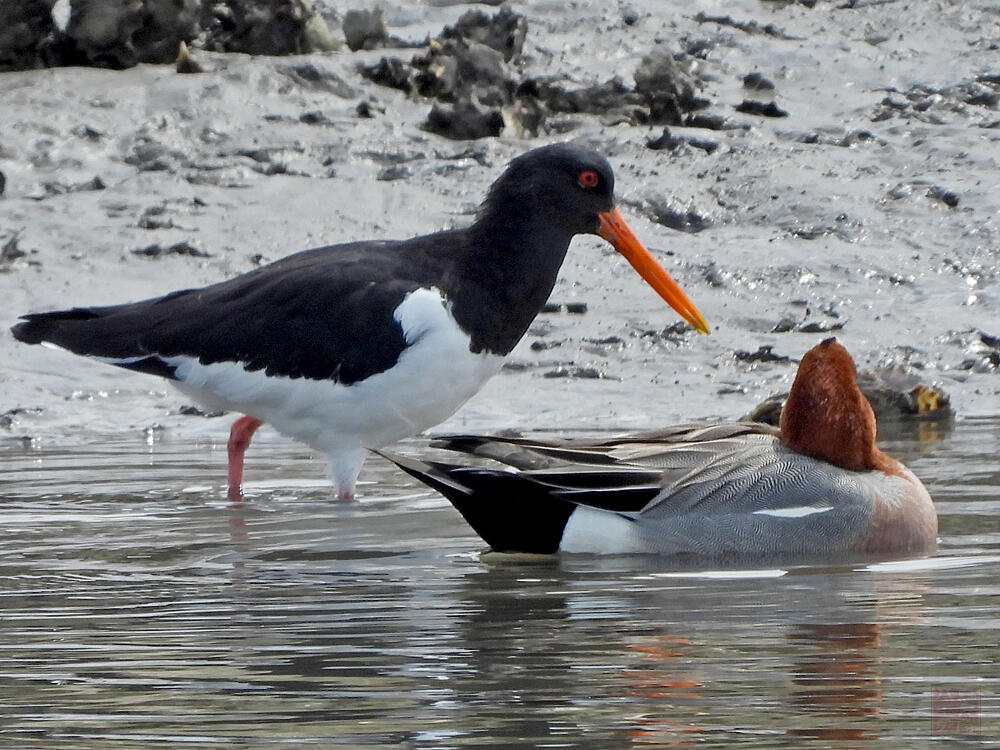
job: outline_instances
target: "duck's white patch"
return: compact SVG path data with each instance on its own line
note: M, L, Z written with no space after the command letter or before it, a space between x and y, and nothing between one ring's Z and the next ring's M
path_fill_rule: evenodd
M648 552L648 546L642 542L638 532L637 524L615 513L583 506L579 506L574 509L565 526L559 548L561 552L575 553L619 554Z
M764 515L783 518L800 518L831 511L832 507L799 506L786 508L768 509L753 511L752 515Z
M259 418L282 433L299 440L330 456L332 461L350 454L361 456L363 448L378 448L432 427L451 415L501 368L502 356L471 353L469 336L462 331L448 309L446 301L437 289L425 288L409 293L394 313L408 345L392 368L350 385L321 380L265 375L263 371L250 372L234 361L203 365L192 357L163 358L176 369L177 388L211 407L237 411ZM333 467L336 474L344 475L345 467Z

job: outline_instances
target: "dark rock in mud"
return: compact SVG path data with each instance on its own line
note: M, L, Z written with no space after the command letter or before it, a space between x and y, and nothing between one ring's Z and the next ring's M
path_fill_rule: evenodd
M959 198L955 193L940 186L934 186L927 190L927 196L940 201L946 205L953 208L959 205Z
M500 105L510 101L508 81L511 75L500 52L478 42L455 39L431 47L427 54L414 56L412 64L416 71L413 81L418 95L450 102L475 98L482 104Z
M645 213L652 220L659 224L675 230L691 233L696 233L702 231L710 226L710 222L693 210L687 209L676 209L670 205L663 198L653 198L647 202Z
M143 211L137 222L138 228L153 230L174 228L174 223L172 217L166 216L166 207L162 206L152 206Z
M206 418L216 418L227 414L223 411L206 411L194 405L182 405L177 410L177 414L185 416L196 416Z
M721 115L716 114L698 113L693 113L686 116L683 123L685 127L705 129L721 131L722 130L744 130L750 127L743 123L732 122Z
M355 111L358 117L368 119L374 118L378 114L384 114L386 110L384 106L376 102L370 101L362 101L356 106Z
M845 323L841 321L833 322L824 322L812 321L807 323L803 323L796 327L796 331L804 333L825 333L842 330L844 327Z
M336 50L337 44L322 16L309 0L227 0L223 2L207 5L202 15L201 24L206 32L204 47L212 51L270 55L287 55Z
M398 58L383 57L376 64L369 66L361 65L358 70L366 78L377 84L411 93L414 89L413 79L416 72L411 67Z
M957 365L955 369L970 371L977 373L995 373L1000 371L1000 337L989 334L979 329L954 334L955 341L960 344L973 356L968 356Z
M1 198L4 194L6 186L6 175L0 170L0 196Z
M179 151L146 136L140 135L136 142L124 157L125 163L135 166L140 171L170 171L176 163L184 158L184 154Z
M82 64L120 69L130 67L140 62L153 63L171 63L177 58L181 42L190 42L198 35L201 6L199 0L146 0L140 3L108 2L104 0L71 0L70 17L64 33L56 33L49 52L49 64Z
M707 106L707 102L699 99L695 96L696 82L690 74L673 56L667 49L661 46L643 57L634 75L635 91L643 97L649 109L649 122L680 125L682 113Z
M44 64L44 52L56 30L51 13L55 0L21 0L17 2L7 1L0 3L0 70L30 69Z
M602 379L606 377L600 370L594 367L588 367L572 365L561 365L557 368L542 373L544 378L598 379Z
M646 141L646 147L655 150L675 150L685 143L684 139L680 137L676 137L671 134L669 128L664 128L662 132L659 136L648 138Z
M188 48L187 44L182 41L179 46L179 52L175 62L175 69L178 74L196 74L204 72L203 66L193 59Z
M646 146L653 150L668 150L673 151L686 144L704 151L710 154L719 148L719 144L715 142L702 139L691 138L682 136L673 136L668 128L664 128L662 132L659 136L650 138L646 140Z
M17 230L0 248L0 265L9 264L16 260L26 257L27 253L19 248L19 243L22 232Z
M423 127L427 131L455 140L475 139L499 135L503 131L504 121L501 112L497 109L484 109L470 101L463 101L452 107L436 104L432 108Z
M636 122L648 120L643 110L645 102L643 96L629 89L620 78L614 78L603 83L574 90L566 90L557 79L530 79L521 83L515 95L523 101L538 101L546 114L557 113L581 113L605 115L611 113L618 113Z
M680 124L685 114L708 105L696 96L696 80L664 46L657 47L640 62L632 89L618 78L576 89L567 89L561 78L523 78L518 67L527 30L526 18L505 7L492 17L480 11L469 11L429 43L426 51L413 57L408 66L398 59L384 58L374 65L358 67L362 75L376 83L455 105L452 109L434 105L426 129L455 138L475 138L497 134L505 128L518 137L537 135L542 132L565 132L576 124L548 120L556 114L593 114L614 122ZM711 152L716 145L703 142L692 145Z
M536 340L531 343L530 348L533 351L543 351L563 346L564 341L546 341Z
M446 27L441 34L442 39L460 39L485 45L500 53L506 62L519 62L527 32L527 22L524 16L515 12L508 7L504 7L498 13L491 17L479 10L471 10L461 16L453 27Z
M40 199L45 197L83 191L102 190L106 189L106 184L99 175L80 183L75 183L69 184L57 182L45 182L42 186L44 191L44 195L38 196L33 195L28 197Z
M742 350L738 350L734 352L734 357L737 361L749 363L787 363L791 361L789 357L773 353L773 347L770 345L763 345L753 352Z
M383 19L383 12L379 7L372 10L349 10L345 15L342 25L345 40L350 50L355 51L365 49L370 50L384 45L388 38L388 34Z
M775 89L775 84L758 72L754 72L743 76L743 86L748 89L764 91L770 91Z
M709 15L700 11L694 18L698 23L713 23L738 29L749 34L761 34L787 40L793 40L798 39L772 24L761 25L756 21L738 21L729 16L719 16Z
M386 167L379 171L376 177L377 181L393 181L410 178L414 172L409 166L398 164Z
M735 107L736 110L743 113L761 116L778 118L787 117L789 113L782 109L774 102L764 102L753 100L745 100Z
M317 125L329 125L334 124L332 120L320 111L310 111L301 114L298 119L302 124Z
M982 343L987 346L995 350L1000 351L1000 336L995 336L987 333L979 329L977 332Z
M169 255L177 255L204 258L212 257L212 255L196 247L185 241L181 241L168 246L157 244L151 245L144 248L132 250L132 254L150 258L160 258Z

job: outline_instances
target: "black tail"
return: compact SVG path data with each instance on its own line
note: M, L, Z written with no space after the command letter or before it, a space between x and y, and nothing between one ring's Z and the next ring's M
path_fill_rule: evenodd
M20 322L11 328L12 335L19 341L29 344L50 343L79 355L100 357L124 368L170 378L174 376L174 369L144 345L143 338L151 323L148 306L138 303L105 307L75 308L69 310L23 315Z
M479 467L465 467L436 462L427 462L381 451L381 455L415 478L438 491L447 498L490 547L497 551L548 554L557 552L567 522L576 505L549 494L550 488L530 482L511 472Z
M39 344L43 342L49 342L62 346L60 340L64 338L60 331L60 327L65 325L65 321L76 321L91 320L99 316L90 310L77 308L71 310L48 313L40 313L21 316L21 322L12 327L11 332L17 340L29 344Z

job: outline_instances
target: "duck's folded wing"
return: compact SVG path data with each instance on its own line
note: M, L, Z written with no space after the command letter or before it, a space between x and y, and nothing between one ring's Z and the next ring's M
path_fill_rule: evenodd
M578 504L630 514L637 519L688 514L707 515L725 513L806 514L829 507L829 497L864 493L863 481L853 474L783 448L773 427L754 423L734 422L708 425L686 424L653 431L597 440L583 439L550 441L512 436L453 436L436 440L434 445L499 462L516 469L520 483L533 485L550 495Z

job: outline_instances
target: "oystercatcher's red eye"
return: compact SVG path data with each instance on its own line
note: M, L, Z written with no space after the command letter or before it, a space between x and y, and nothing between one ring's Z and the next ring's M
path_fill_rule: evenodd
M597 172L593 170L585 170L579 174L578 181L581 186L588 188L592 188L597 186L599 182L599 176Z

